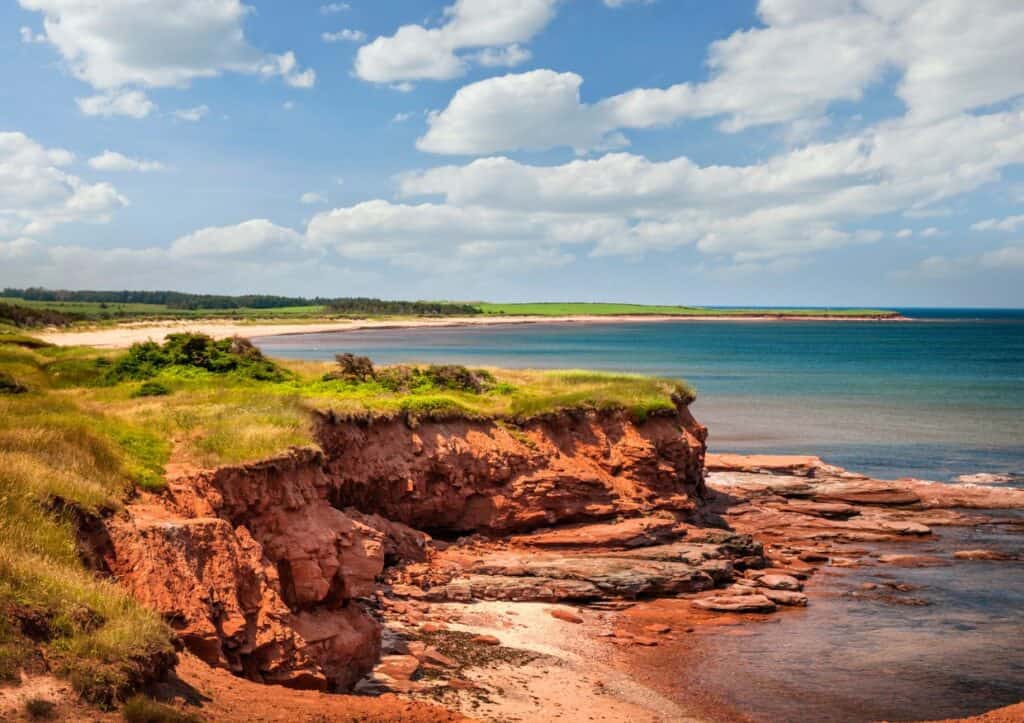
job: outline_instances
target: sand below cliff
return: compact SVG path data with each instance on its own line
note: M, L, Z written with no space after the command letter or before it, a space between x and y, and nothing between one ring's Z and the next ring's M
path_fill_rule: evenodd
M62 346L86 345L101 348L126 348L135 343L150 340L160 341L168 334L186 332L202 333L217 338L236 336L252 337L350 331L367 329L424 328L526 324L578 323L587 324L612 323L654 323L671 321L761 322L784 321L866 321L862 318L848 317L780 316L776 315L754 316L697 316L625 315L603 316L580 315L543 317L523 316L452 317L438 318L381 320L377 319L321 321L299 323L258 321L194 320L125 323L114 326L85 330L52 330L35 335L48 342ZM877 321L903 320L899 317Z
M466 678L480 687L475 691L449 691L439 700L446 706L480 720L537 723L555 720L571 723L609 722L660 723L664 722L697 723L706 719L648 686L628 670L616 665L617 646L611 643L609 618L605 613L543 603L476 602L471 604L450 603L433 607L452 617L449 630L495 636L505 647L536 653L541 657L522 665L505 664L471 670ZM584 616L582 625L552 617L551 612L559 609Z

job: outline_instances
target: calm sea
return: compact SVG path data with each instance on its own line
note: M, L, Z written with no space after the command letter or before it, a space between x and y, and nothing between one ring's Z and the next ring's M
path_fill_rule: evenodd
M817 454L836 464L881 477L915 476L946 481L959 474L982 472L1024 474L1024 310L904 309L916 322L701 322L532 324L482 327L377 330L271 337L256 340L270 355L325 360L345 351L368 355L379 363L422 362L524 368L586 368L652 374L687 379L699 390L694 414L709 427L711 451L769 451Z

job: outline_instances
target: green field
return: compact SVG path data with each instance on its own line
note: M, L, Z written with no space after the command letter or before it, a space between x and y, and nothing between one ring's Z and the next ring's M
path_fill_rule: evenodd
M192 319L227 319L239 321L276 321L297 323L346 318L416 318L409 314L339 311L324 305L303 305L268 308L178 308L163 304L84 301L39 301L10 296L0 296L0 307L5 304L70 315L64 324L82 325L113 324L120 322ZM883 318L897 315L890 311L867 309L754 308L728 308L610 303L521 303L457 302L440 314L431 313L424 316L464 316L468 313L476 313L486 316L526 316L543 317L566 316L613 316L617 315L703 317L718 316L749 317L754 316L860 318ZM443 306L452 302L435 302ZM4 321L2 312L0 308L0 322ZM47 324L37 322L28 326Z
M839 318L848 317L883 317L895 315L892 311L866 309L760 308L728 308L644 305L611 303L551 303L480 303L474 304L486 315L560 316L585 316L640 315L701 316L826 316Z

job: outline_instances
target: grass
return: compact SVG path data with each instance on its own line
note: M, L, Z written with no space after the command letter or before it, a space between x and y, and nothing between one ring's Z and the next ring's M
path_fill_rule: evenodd
M99 515L118 508L133 485L159 485L169 446L151 432L81 406L72 393L62 392L48 368L71 357L88 355L80 349L70 354L53 348L28 344L14 335L0 333L0 368L29 388L25 394L0 396L0 679L16 679L18 670L37 664L44 654L48 667L67 677L86 699L109 706L140 682L153 656L171 654L170 633L158 616L141 608L113 583L101 580L82 566L76 543L76 521L86 515Z
M558 316L592 315L597 316L624 315L660 315L694 317L709 316L791 316L800 317L817 316L841 318L848 317L882 317L895 315L891 311L868 309L757 308L729 308L645 305L609 303L479 303L475 305L484 313L491 315Z
M353 417L403 418L411 425L430 419L487 418L514 424L569 409L624 409L640 420L693 398L695 392L682 382L630 375L579 371L472 371L457 367L373 369L358 379L338 378L338 366L324 362L279 362L266 359L250 346L234 341L216 344L181 338L120 353L45 345L8 328L0 328L0 372L19 392L0 394L0 680L16 681L20 670L43 666L67 678L87 700L107 707L125 701L138 687L150 668L172 652L170 631L156 615L138 606L114 583L102 579L84 566L76 540L81 521L117 512L134 489L160 490L170 460L205 467L262 460L295 447L315 446L315 411ZM147 704L139 703L139 720L173 720L145 717Z

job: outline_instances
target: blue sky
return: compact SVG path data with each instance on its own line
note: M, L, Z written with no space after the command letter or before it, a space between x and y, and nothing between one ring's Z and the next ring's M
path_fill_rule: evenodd
M266 2L234 0L5 0L0 15L0 285L81 288L168 288L208 292L512 300L594 300L739 305L1024 305L1024 5L1014 0L521 0Z

